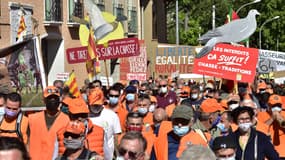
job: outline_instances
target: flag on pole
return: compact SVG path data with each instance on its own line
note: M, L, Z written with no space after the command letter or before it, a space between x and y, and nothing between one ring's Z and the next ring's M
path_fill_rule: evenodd
M100 73L100 64L98 56L96 53L96 43L94 38L94 34L92 28L90 27L89 37L88 42L88 52L90 59L91 60L87 60L86 64L86 68L88 73L89 80L93 80L94 76L98 73Z
M96 58L98 57L96 53L96 45L94 37L94 34L92 28L90 27L88 42L88 53L89 55L91 60Z
M17 42L20 41L22 41L23 37L25 34L26 30L26 26L25 22L24 15L21 15L20 17L18 30L17 31Z
M69 78L65 83L65 85L69 87L69 91L74 97L78 97L80 96L80 92L78 88L78 84L77 84L75 75L74 71L72 71L69 76Z

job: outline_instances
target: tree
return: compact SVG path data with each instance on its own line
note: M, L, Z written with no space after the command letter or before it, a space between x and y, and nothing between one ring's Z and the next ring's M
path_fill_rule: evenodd
M249 2L248 0L202 0L204 1L196 0L179 0L179 26L180 44L185 45L199 45L198 38L201 33L201 35L212 29L212 5L215 4L216 8L216 16L215 20L216 24L216 27L220 26L224 24L226 19L226 15L228 14L230 6L236 11L240 6ZM259 48L258 41L259 43L259 31L260 27L266 20L274 17L278 15L280 16L280 18L269 23L264 26L262 30L262 49L273 50L285 51L285 37L283 28L285 28L285 21L283 21L285 14L285 5L283 4L283 0L263 0L262 2L250 5L245 7L240 10L238 14L242 18L246 16L250 9L256 9L262 14L257 17L257 24L258 26L256 31L250 38L250 47ZM175 0L168 0L166 4L167 4L167 21L168 39L169 43L175 43Z

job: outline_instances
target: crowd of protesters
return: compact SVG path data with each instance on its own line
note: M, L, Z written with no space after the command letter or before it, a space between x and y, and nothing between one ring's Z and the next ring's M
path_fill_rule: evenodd
M271 81L260 79L253 83L236 83L229 81L225 81L218 83L212 80L202 83L192 80L186 81L182 79L169 79L162 77L150 78L146 81L132 80L128 82L119 82L107 87L102 85L101 80L88 81L80 88L81 96L74 98L62 81L56 80L53 85L45 88L43 94L46 110L28 114L21 111L21 94L13 92L6 95L0 93L0 159L10 159L37 160L79 160L83 159L92 160L149 160L173 160L177 159L184 160L277 160L285 160L285 105L284 90L282 85L278 85Z

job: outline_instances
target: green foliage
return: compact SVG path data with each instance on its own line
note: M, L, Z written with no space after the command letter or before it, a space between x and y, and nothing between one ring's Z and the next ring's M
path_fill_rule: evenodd
M202 35L208 31L212 29L212 5L215 4L216 10L216 17L215 19L216 27L220 26L224 24L226 20L226 16L229 12L230 7L236 10L243 5L250 2L249 0L183 0L179 0L179 26L180 44L185 45L196 45L199 43L198 40L199 34ZM252 4L242 8L238 13L241 18L245 17L250 9L256 9L262 14L257 17L257 23L258 27L256 31L250 38L250 46L252 47L259 48L259 34L260 26L267 20L277 16L281 17L277 20L272 21L263 26L262 32L262 49L285 51L285 36L283 28L285 28L285 9L284 0L262 0L262 2ZM168 14L168 23L167 27L168 31L168 37L169 43L175 43L175 0L169 0L167 4Z

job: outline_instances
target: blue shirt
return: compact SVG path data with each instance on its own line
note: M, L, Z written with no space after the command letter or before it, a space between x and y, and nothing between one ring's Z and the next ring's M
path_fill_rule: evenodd
M171 160L178 160L178 158L176 156L179 146L180 141L174 138L173 135L175 133L170 132L168 135L168 159Z

